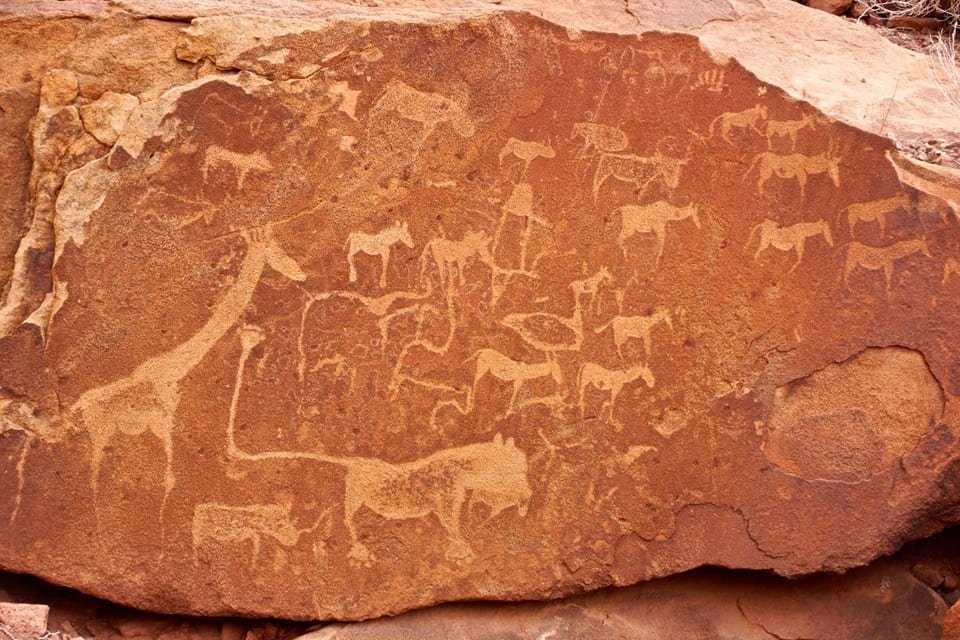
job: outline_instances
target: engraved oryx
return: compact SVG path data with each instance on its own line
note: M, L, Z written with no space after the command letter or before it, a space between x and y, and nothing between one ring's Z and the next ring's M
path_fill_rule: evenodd
M556 156L555 150L548 144L544 144L534 141L526 141L511 137L500 151L498 157L500 166L502 166L504 159L511 155L514 156L524 163L523 175L527 172L531 163L538 158L543 158L550 159Z

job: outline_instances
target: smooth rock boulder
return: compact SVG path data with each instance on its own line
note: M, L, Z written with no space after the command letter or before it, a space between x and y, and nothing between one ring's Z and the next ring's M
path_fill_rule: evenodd
M957 520L960 273L959 180L898 155L889 140L840 122L679 33L618 34L581 31L529 15L467 5L459 9L304 10L303 15L209 15L185 24L138 24L114 10L90 18L105 31L159 29L154 48L173 59L149 87L106 81L69 62L29 74L3 97L18 100L29 153L2 181L25 185L23 224L5 226L11 247L0 325L0 565L143 608L175 613L361 619L451 600L542 598L669 575L705 564L769 570L788 576L853 568ZM12 32L41 28L9 19L0 26Z

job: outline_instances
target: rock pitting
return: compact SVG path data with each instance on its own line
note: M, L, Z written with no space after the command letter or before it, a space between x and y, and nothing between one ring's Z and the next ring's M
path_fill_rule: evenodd
M1 180L18 186L22 211L4 227L0 361L0 564L126 604L171 613L362 619L452 600L544 598L671 575L706 563L794 575L854 568L956 519L960 314L959 183L899 155L889 140L842 123L679 33L624 34L576 31L524 13L470 9L360 10L325 17L208 16L183 24L146 24L169 55L154 86L95 81L81 68L34 68L1 96L30 142ZM37 29L10 18L1 29Z

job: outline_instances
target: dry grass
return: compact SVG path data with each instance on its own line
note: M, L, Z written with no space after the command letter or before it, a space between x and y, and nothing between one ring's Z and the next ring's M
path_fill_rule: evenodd
M866 15L873 15L879 17L927 17L939 19L954 25L960 22L960 0L872 0L861 3L866 5Z

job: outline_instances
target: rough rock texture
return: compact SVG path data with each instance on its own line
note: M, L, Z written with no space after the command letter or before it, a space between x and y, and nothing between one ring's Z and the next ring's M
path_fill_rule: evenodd
M612 638L640 640L727 638L769 640L800 637L806 640L938 640L942 633L949 640L956 609L946 610L960 595L957 587L960 559L957 529L911 545L897 554L840 576L815 576L795 580L717 568L703 569L630 587L612 588L545 603L481 603L445 605L372 621L318 625L300 622L183 618L142 613L99 601L22 576L0 574L0 598L50 605L49 629L64 640L78 636L100 640L287 640L303 636L303 640L462 638L496 640L567 638Z
M13 640L34 640L42 635L47 631L48 623L49 606L44 604L33 604L6 602L0 602L0 632Z
M907 133L925 113L950 126L909 54L873 42L913 101L877 117L858 111L877 96L876 86L844 84L829 94L824 78L768 84L790 70L756 67L758 30L745 25L757 7L706 1L701 22L684 21L689 4L640 15L605 2L576 29L582 5L557 3L549 20L476 2L443 9L294 4L268 15L230 15L217 3L162 11L189 24L147 19L149 2L122 9L91 3L55 3L0 21L4 50L34 41L2 88L11 164L2 168L4 297L0 315L0 564L131 605L166 612L358 619L456 599L532 599L670 575L704 564L799 574L856 567L959 519L957 479L960 311L960 180L897 155L881 128ZM797 11L842 23L785 1L767 3L774 26ZM644 32L655 18L666 28L699 34Z

